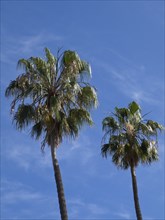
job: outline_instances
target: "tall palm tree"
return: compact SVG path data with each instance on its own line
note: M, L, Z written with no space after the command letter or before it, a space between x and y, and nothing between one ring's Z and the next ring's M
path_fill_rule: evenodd
M158 131L164 130L163 126L154 121L150 120L144 120L142 114L141 116L141 111L140 106L134 101L129 104L128 108L115 108L115 111L112 116L104 118L103 123L102 121L103 130L106 133L103 137L103 142L101 150L104 157L106 157L109 153L112 157L112 161L117 167L122 169L126 169L130 168L132 180L133 191L136 214L138 220L142 220L142 215L139 202L138 194L138 190L135 169L139 164L149 164L154 161L158 160L158 151L157 147L158 147L157 137Z
M20 59L18 62L18 67L24 68L24 73L11 82L7 88L5 93L6 97L13 97L11 105L11 111L13 115L13 121L16 125L17 130L21 130L27 127L31 129L31 136L37 139L41 137L43 138L41 148L43 151L46 144L50 147L53 166L58 195L59 205L62 220L67 220L68 218L63 186L60 170L56 154L56 150L62 142L64 137L69 136L75 138L78 134L79 130L84 123L91 125L93 124L89 111L93 107L97 107L97 97L95 89L87 81L87 77L91 75L90 65L86 62L80 59L77 53L69 50L62 53L58 52L56 58L46 47L45 51L46 59L42 59L38 57L31 57L28 59Z

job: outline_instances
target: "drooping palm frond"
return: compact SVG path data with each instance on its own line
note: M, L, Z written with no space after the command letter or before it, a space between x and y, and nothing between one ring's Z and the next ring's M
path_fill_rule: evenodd
M12 81L11 81L5 92L5 96L7 97L15 95L15 92L17 94L18 93L20 89L18 83L18 81L14 80Z
M107 131L112 130L113 133L117 130L119 129L119 125L117 121L112 117L108 117L104 118L104 120L102 121L102 125L103 131Z
M78 128L82 128L80 127L85 123L89 125L92 125L93 123L93 122L90 115L88 111L84 109L71 109L69 113L68 120L68 121L72 122L71 121L76 124Z
M35 120L35 111L32 105L19 104L18 108L16 112L13 117L13 122L17 123L16 124L17 129L21 130L26 127Z
M43 130L44 129L42 121L40 121L38 122L32 126L31 131L31 136L33 137L37 140L41 137Z
M86 86L84 87L79 91L78 96L78 102L80 105L81 106L82 106L87 109L91 109L93 107L97 107L98 103L97 99L97 95L95 89L93 87L89 86Z

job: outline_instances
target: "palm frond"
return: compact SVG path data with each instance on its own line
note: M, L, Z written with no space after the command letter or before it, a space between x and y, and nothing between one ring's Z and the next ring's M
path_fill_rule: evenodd
M42 134L43 130L43 125L42 121L40 121L38 122L32 126L31 131L31 136L36 139L39 139Z
M55 65L57 60L55 56L53 56L53 55L48 48L45 48L45 52L47 60L48 63L52 65Z
M21 104L18 106L18 108L15 114L14 113L13 121L16 125L17 129L21 130L26 127L32 122L34 121L35 117L35 111L33 107L34 106L29 105Z
M103 144L101 147L101 152L103 157L107 157L108 153L110 153L110 145L108 144Z
M154 121L150 120L148 120L146 124L146 125L152 129L150 130L154 132L153 133L157 134L157 130L161 131L165 129L162 125Z
M134 115L136 112L141 110L139 105L134 101L132 102L128 105L128 109L129 108L132 115Z
M69 113L68 119L69 121L73 121L77 124L78 128L82 128L80 127L85 123L91 125L93 124L93 122L91 118L90 114L87 110L83 109L71 109Z
M97 107L98 104L96 91L95 90L93 87L89 86L86 86L82 88L78 94L78 104L79 102L80 106L84 106L84 108L89 109L91 109L93 107Z
M84 61L81 61L81 65L79 71L79 75L81 82L84 82L87 78L87 80L91 78L92 76L92 72L90 64Z
M29 60L25 59L24 59L20 59L17 64L17 68L19 68L25 70L27 72L33 72L33 66L30 61L29 63Z
M120 128L119 127L119 126L117 121L112 117L107 117L103 119L102 123L102 127L103 131L111 130L113 133Z
M7 97L15 95L15 92L17 94L20 89L19 84L18 86L18 81L17 80L13 80L13 82L12 80L7 88L6 87L5 96Z

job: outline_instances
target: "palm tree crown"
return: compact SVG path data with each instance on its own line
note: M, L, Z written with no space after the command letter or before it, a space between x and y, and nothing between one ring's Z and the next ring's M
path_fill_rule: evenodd
M107 117L102 121L103 129L105 132L103 139L104 144L102 146L102 155L106 157L108 153L112 156L112 160L118 168L127 169L132 165L136 167L140 163L145 164L149 164L154 161L158 160L158 151L157 149L158 145L157 138L157 133L163 129L163 126L154 121L150 120L144 120L142 116L140 107L135 101L129 104L128 108L115 108L115 112L113 113L113 117Z
M74 137L78 135L79 128L81 127L84 122L91 125L92 124L92 120L90 116L89 110L97 105L97 97L95 89L90 84L85 81L91 74L90 65L84 61L82 61L76 52L68 50L61 54L57 53L57 58L51 54L48 48L45 48L46 60L36 57L32 57L28 59L20 59L18 62L18 66L24 69L25 73L17 77L16 80L11 81L6 90L5 96L12 96L13 100L11 106L11 110L13 114L13 121L15 122L17 129L21 130L27 126L31 126L31 136L37 139L43 134L42 150L46 144L51 145L51 141L52 139L56 148L61 143L64 136L69 136Z

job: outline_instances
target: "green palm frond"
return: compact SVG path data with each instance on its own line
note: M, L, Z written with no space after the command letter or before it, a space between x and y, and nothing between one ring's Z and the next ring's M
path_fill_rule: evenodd
M29 105L21 104L18 107L18 108L15 114L14 113L13 122L17 123L16 124L16 127L20 130L26 127L35 120L35 111L33 107L34 106Z
M103 144L101 148L101 152L103 157L107 157L108 153L110 153L110 144Z
M75 123L78 127L78 128L82 128L80 127L85 123L89 125L92 125L93 123L93 122L88 111L84 109L71 109L69 113L68 120L69 121L71 121Z
M119 127L119 126L117 121L112 117L106 117L102 122L102 127L103 131L112 130L113 133L120 128Z
M34 71L33 66L31 62L29 62L29 60L24 59L20 59L17 64L17 68L25 70L27 72L32 73Z
M89 74L90 77L92 73L91 71L91 67L90 64L84 61L81 61L81 64L80 73L85 73Z
M134 101L132 102L128 105L128 107L132 115L134 115L136 112L141 110L139 105L135 102Z
M35 138L35 139L39 139L42 134L43 130L43 125L42 121L39 121L39 122L33 125L31 129L31 136Z
M67 50L69 51L65 51L63 57L63 62L66 67L67 67L73 64L74 65L79 69L81 68L81 61L79 55L74 51L73 51Z
M5 95L6 97L13 96L19 92L21 90L22 92L22 90L19 86L18 81L14 80L12 81L11 81L5 92Z
M156 134L157 134L158 129L160 131L164 130L164 127L156 122L151 120L148 120L146 124L149 128L150 127L152 132Z
M45 48L45 53L47 60L48 63L52 65L55 65L57 60L55 56L53 56L53 55L48 48Z
M140 158L142 163L147 164L149 164L154 161L157 161L159 157L158 154L157 146L155 141L151 141L150 139L150 141L143 139L143 140L141 144L141 153L140 151L141 156Z
M87 109L91 109L93 107L97 107L98 103L97 99L97 95L95 89L92 87L90 86L86 86L84 87L79 91L78 96L78 101L80 105L81 106L82 106Z

